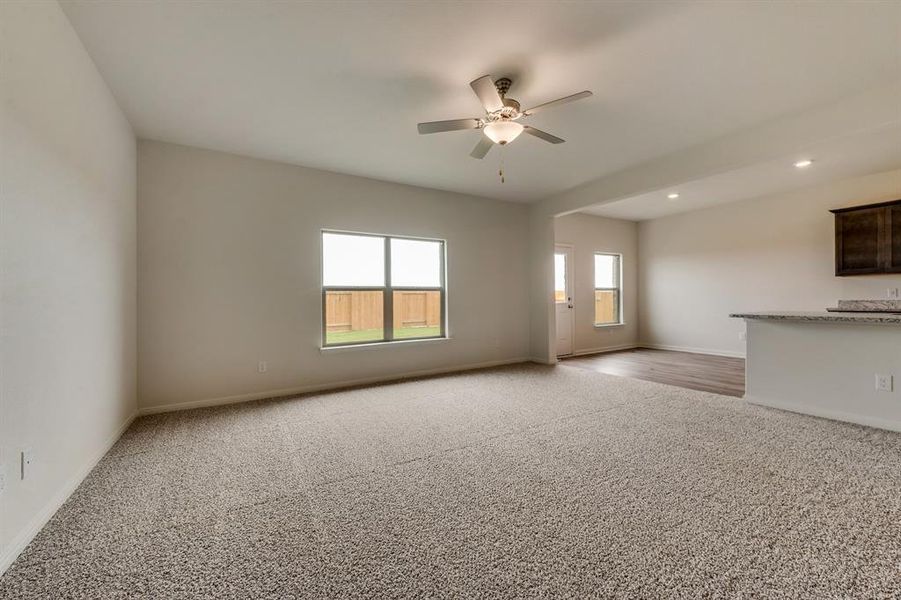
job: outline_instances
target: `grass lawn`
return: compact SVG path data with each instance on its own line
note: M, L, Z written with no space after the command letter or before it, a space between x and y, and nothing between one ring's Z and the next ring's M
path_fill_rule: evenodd
M327 332L327 344L346 344L363 342L368 341L381 341L383 334L382 329L368 329L364 330L337 332ZM440 335L440 327L415 327L395 329L394 336L395 339L407 339L425 337L435 337Z
M426 337L435 337L440 335L440 327L436 326L434 327L419 327L397 328L394 331L394 339L404 339Z

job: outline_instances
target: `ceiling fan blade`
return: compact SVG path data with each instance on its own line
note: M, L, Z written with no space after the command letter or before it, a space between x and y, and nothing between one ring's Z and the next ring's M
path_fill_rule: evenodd
M495 143L491 139L483 135L480 140L474 148L470 154L470 156L474 158L481 159L485 157L485 156Z
M531 115L541 110L570 102L591 96L592 96L592 92L586 90L572 95L548 102L523 111L524 116Z
M500 110L505 106L497 90L495 83L488 74L471 82L470 84L486 111L490 113Z
M478 129L481 125L481 120L474 118L461 119L419 123L417 127L420 134L427 134L450 131L473 129Z
M559 144L565 142L565 140L543 131L530 126L524 126L524 132L539 138L545 141L549 142L553 144Z

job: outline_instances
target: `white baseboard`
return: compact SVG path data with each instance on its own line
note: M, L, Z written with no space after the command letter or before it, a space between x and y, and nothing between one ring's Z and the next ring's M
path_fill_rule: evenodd
M750 403L777 409L818 417L839 421L848 422L892 431L901 432L901 421L892 420L821 408L781 401L761 398L745 395L744 400Z
M739 352L714 349L671 345L644 343L640 343L635 346L641 348L675 351L700 354L739 358L746 358L745 352Z
M532 362L537 364L550 365L556 364L559 361L555 358L551 360L546 357L535 357L533 356L528 359L529 362Z
M330 390L345 388L363 385L396 381L412 378L458 372L533 361L530 357L517 357L515 358L408 372L386 376L380 376L335 382L264 391L178 403L151 406L139 408L138 415L145 415L225 405Z
M579 356L612 352L634 349L640 347L636 344L633 343L629 344L625 344L595 348L577 350L570 356Z
M85 478L128 428L138 415L137 411L129 416L113 435L109 437L99 450L92 455L41 509L0 555L0 576L4 573L37 534L77 488Z

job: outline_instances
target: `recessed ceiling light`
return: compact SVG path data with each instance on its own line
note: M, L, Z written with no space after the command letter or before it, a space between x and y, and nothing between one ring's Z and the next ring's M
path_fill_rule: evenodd
M679 193L675 193L675 192L667 195L667 198L671 200L674 200L679 198L680 197Z
M795 167L800 169L802 168L806 168L812 165L813 161L809 159L803 159L805 160L800 160L794 163Z

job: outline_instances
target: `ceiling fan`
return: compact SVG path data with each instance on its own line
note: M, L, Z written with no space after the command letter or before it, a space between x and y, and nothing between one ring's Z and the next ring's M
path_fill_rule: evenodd
M523 111L519 102L505 96L513 82L508 78L502 78L495 81L488 74L471 82L470 85L481 102L486 112L486 116L482 117L418 123L419 134L428 134L449 131L473 129L483 130L484 135L469 155L482 160L494 144L505 145L514 140L523 132L553 144L563 143L565 140L530 126L519 124L519 120L531 116L541 110L591 96L592 91L584 91L539 105Z

